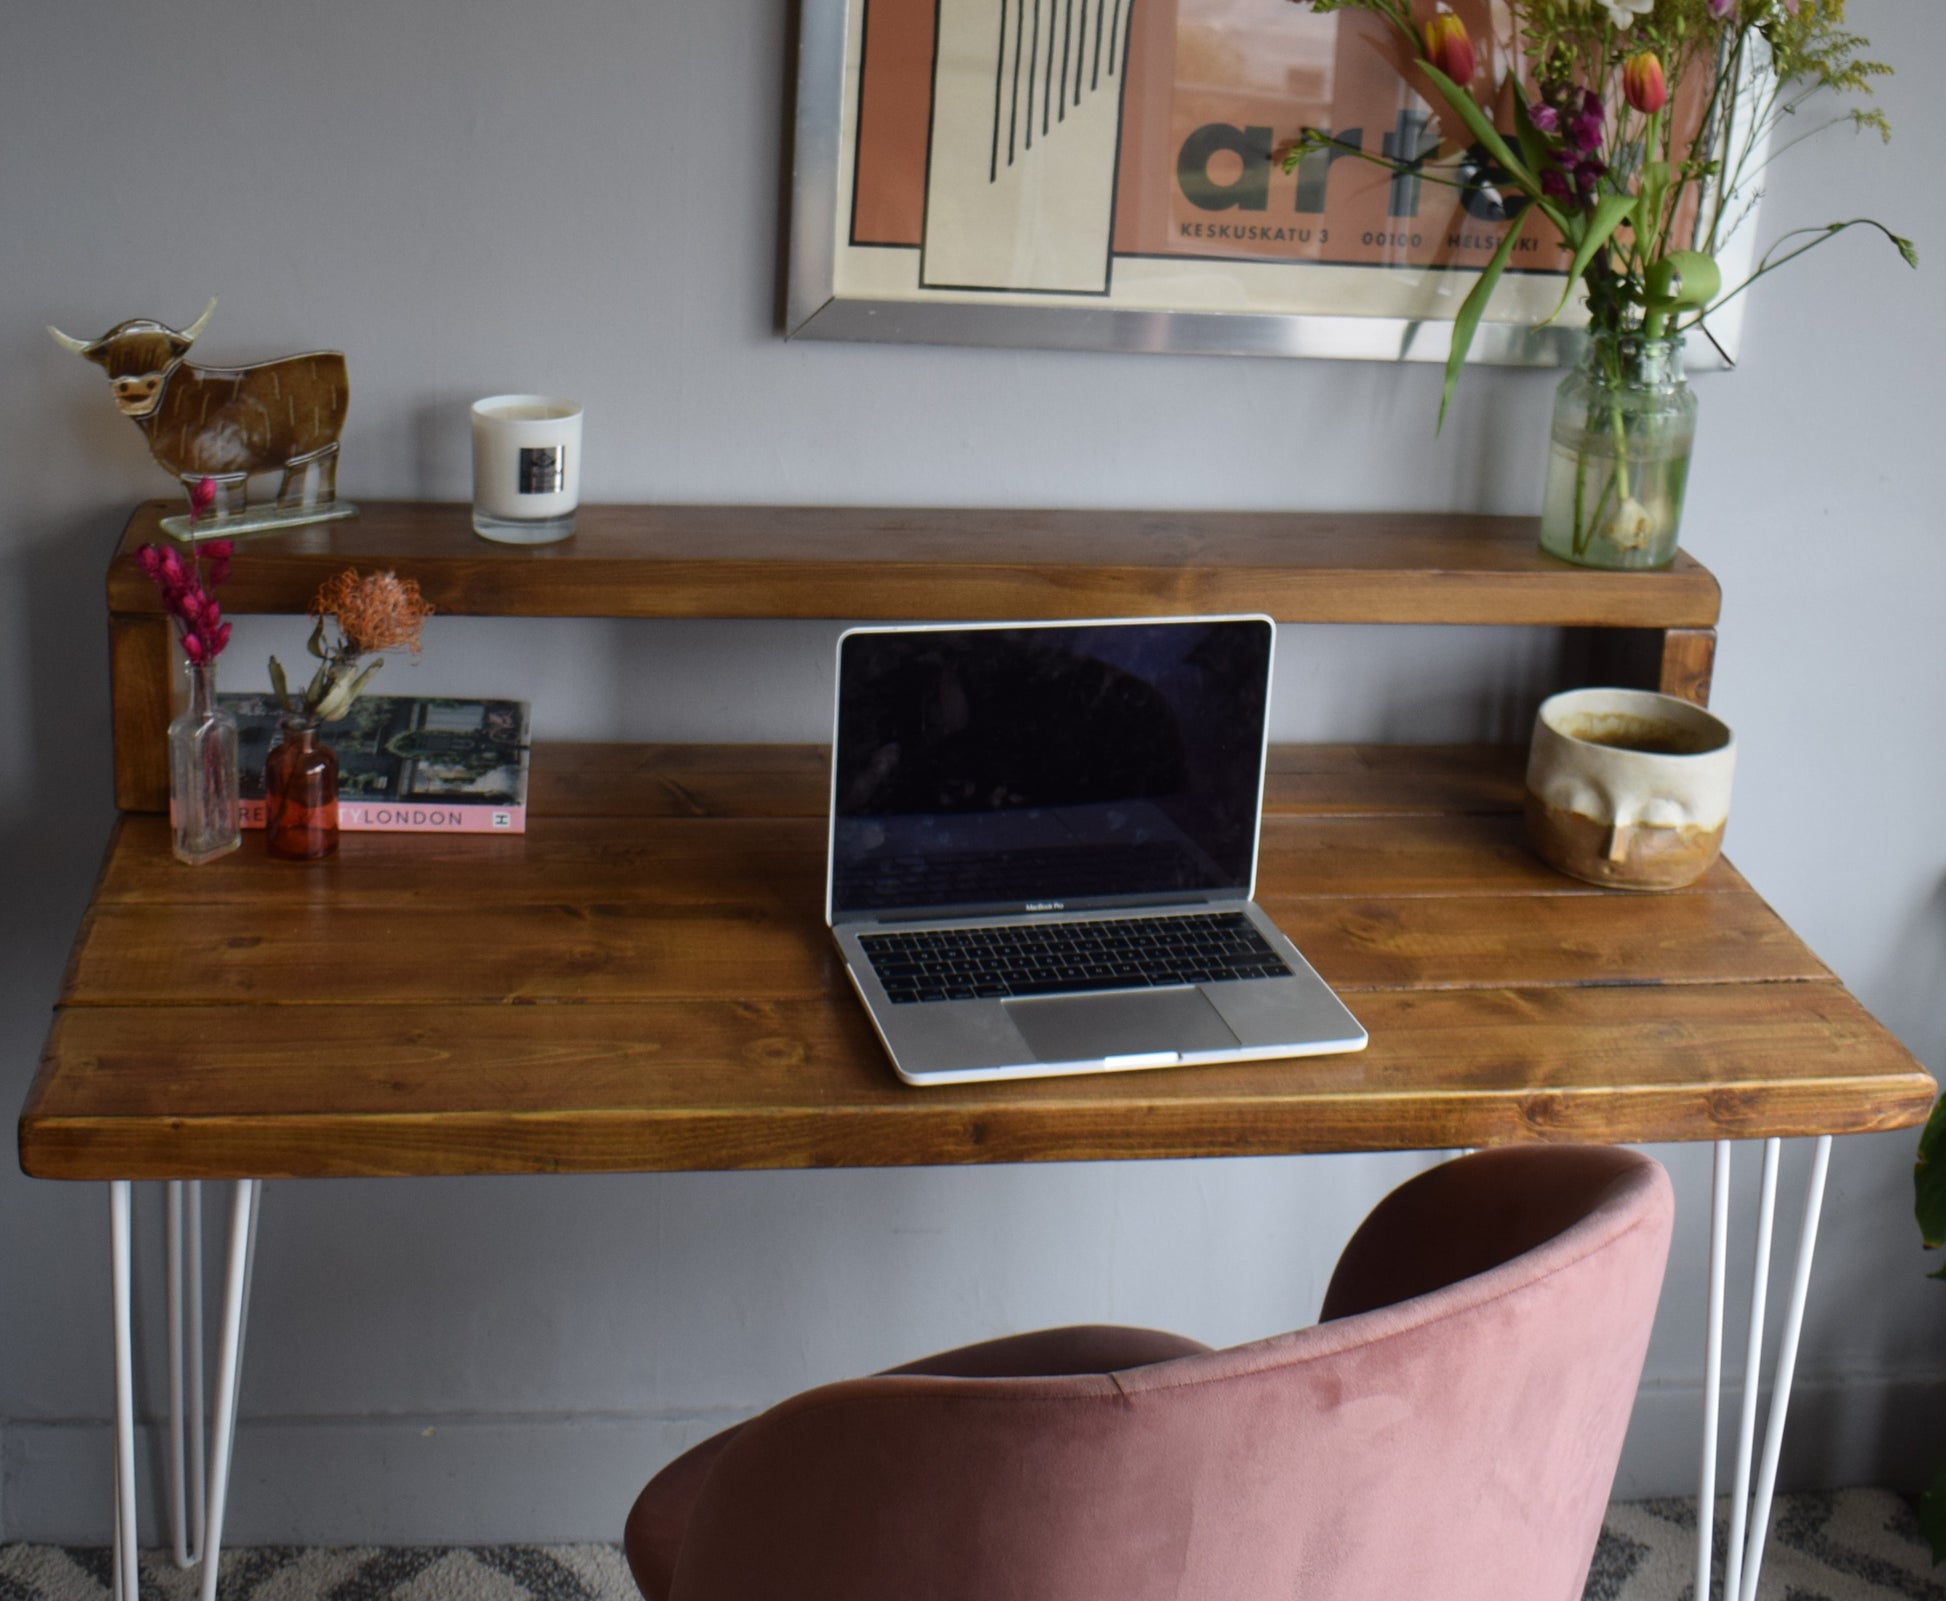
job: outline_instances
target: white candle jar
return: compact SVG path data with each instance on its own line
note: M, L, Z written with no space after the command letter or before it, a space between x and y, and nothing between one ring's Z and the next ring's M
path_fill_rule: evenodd
M579 403L545 396L509 394L480 399L471 406L474 471L473 526L480 536L502 543L544 544L572 535L578 502L583 411Z

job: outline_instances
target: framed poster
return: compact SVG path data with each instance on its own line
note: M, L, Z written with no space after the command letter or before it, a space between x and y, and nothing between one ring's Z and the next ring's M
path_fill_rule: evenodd
M1444 361L1453 317L1501 240L1510 215L1484 150L1466 151L1412 84L1404 44L1381 19L1357 10L1321 15L1290 0L803 0L786 334L793 337ZM1536 329L1562 298L1567 259L1543 224L1520 241L1472 345L1471 360L1549 364L1572 358L1583 316L1577 295L1557 323ZM1504 9L1487 0L1455 0L1495 79L1507 77L1492 40L1505 32ZM1422 160L1437 153L1459 186L1395 172L1365 157ZM1309 127L1331 138L1286 174L1281 154ZM1740 300L1710 320L1717 349L1731 354ZM1718 364L1709 341L1694 340L1691 367Z

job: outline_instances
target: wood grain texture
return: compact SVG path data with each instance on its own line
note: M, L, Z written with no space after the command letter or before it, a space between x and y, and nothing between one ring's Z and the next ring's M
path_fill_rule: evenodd
M1717 636L1715 628L1673 628L1665 631L1658 687L1661 692L1707 706L1712 685Z
M44 1178L274 1177L961 1164L1438 1148L1532 1139L1632 1141L1860 1132L1906 1127L1926 1116L1933 1083L1838 985L1678 986L1643 994L1616 988L1371 993L1356 1000L1374 1044L1355 1056L913 1091L894 1080L859 1009L813 1001L676 1003L618 1007L451 1007L408 1015L329 1006L304 1010L300 1028L279 1008L75 1009L60 1014L22 1128L23 1165Z
M356 519L250 539L223 594L230 612L304 612L319 583L347 564L384 567L415 578L442 612L470 615L616 617L930 619L1046 618L1266 611L1281 621L1524 624L1615 627L1712 626L1721 596L1713 576L1686 554L1668 572L1601 572L1565 564L1538 551L1534 519L1455 515L687 506L583 506L572 540L546 547L499 546L475 537L465 505L368 501ZM133 560L141 544L157 537L163 501L137 508L108 577L111 611L154 612L159 604Z
M112 615L109 620L109 636L116 806L126 812L167 812L169 783L166 730L172 716L171 695L176 656L171 623L162 615Z
M162 820L132 816L119 823L19 1133L27 1172L69 1178L508 1172L1065 1160L1436 1147L1536 1138L1688 1139L1902 1128L1925 1116L1933 1083L1726 863L1682 894L1630 897L1561 879L1526 851L1517 817L1518 752L1342 747L1277 752L1279 801L1265 822L1261 898L1372 1031L1367 1053L1291 1062L916 1091L896 1082L822 925L823 755L813 747L662 750L660 761L560 746L556 791L591 814L534 817L525 837L347 836L337 859L308 869L267 862L253 838L242 853L193 871L168 861Z
M555 744L543 741L535 749L530 776L530 813L569 817L826 817L829 804L829 746L820 745ZM1323 815L1416 813L1427 816L1520 810L1526 753L1524 746L1273 745L1268 756L1265 813L1300 812Z

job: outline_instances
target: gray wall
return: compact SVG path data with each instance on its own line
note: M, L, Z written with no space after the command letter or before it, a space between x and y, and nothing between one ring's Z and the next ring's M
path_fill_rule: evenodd
M75 0L14 8L0 87L0 853L5 877L0 1102L20 1102L110 816L100 568L130 504L163 484L99 380L40 332L48 320L85 335L138 313L181 323L222 294L204 351L218 361L342 344L355 378L344 478L353 496L462 497L467 400L512 387L575 393L587 402L591 499L1535 510L1551 376L1479 370L1435 441L1436 374L1381 366L784 344L774 335L787 0L578 0L546 10L495 0L313 6ZM1075 1318L1151 1322L1230 1342L1309 1319L1335 1249L1366 1206L1418 1157L993 1170L271 1185L267 1198L233 1530L242 1540L613 1537L633 1488L679 1446L792 1388L998 1331ZM1916 232L1936 263L1917 276L1862 238L1839 242L1756 292L1743 371L1707 378L1687 540L1727 589L1717 702L1743 739L1732 854L1787 918L1926 1062L1946 1061L1942 714L1946 335L1928 204L1939 192L1927 88L1946 72L1946 16L1935 6L1856 0L1852 18L1901 69L1883 96L1901 132L1890 149L1841 135L1799 152L1770 187L1769 228L1874 212ZM425 668L387 667L396 691L454 683L530 697L544 732L815 737L827 689L825 625L520 626L436 622ZM1906 1204L1910 1135L1849 1140L1837 1155L1788 1474L1800 1482L1912 1478L1939 1436L1946 1292L1925 1282ZM109 1362L104 1194L0 1174L0 1536L105 1538ZM1286 629L1283 734L1411 739L1520 734L1556 663L1545 636ZM1686 1212L1623 1485L1672 1490L1692 1476L1706 1152L1667 1150ZM232 685L298 636L260 622L232 646Z

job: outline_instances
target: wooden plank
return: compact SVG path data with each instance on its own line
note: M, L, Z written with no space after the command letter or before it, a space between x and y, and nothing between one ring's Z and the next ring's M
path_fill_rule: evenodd
M1260 901L1323 977L1358 1007L1351 993L1370 989L1574 985L1647 986L1692 983L1746 983L1829 978L1829 971L1755 894L1440 897L1330 900L1270 894Z
M1150 1158L1432 1148L1536 1139L1678 1140L1851 1133L1913 1126L1929 1109L1933 1081L1838 984L1671 986L1653 994L1613 988L1373 993L1360 1000L1374 1043L1360 1055L913 1091L893 1079L858 1007L780 1001L613 1007L452 1007L433 1012L340 1008L80 1009L60 1015L20 1126L21 1161L28 1173L48 1178L302 1176L882 1165Z
M846 983L809 877L766 883L755 874L655 900L501 900L464 906L301 899L276 908L262 902L98 903L72 961L68 1004L426 1005L824 996L849 1005ZM1273 886L1259 899L1329 983L1347 992L1373 988L1763 981L1827 977L1829 973L1758 897L1745 891L1652 897L1594 893L1361 896L1352 899L1279 893Z
M1672 628L1664 632L1658 687L1661 692L1707 706L1710 694L1717 639L1715 628Z
M548 547L499 546L474 537L464 505L374 501L356 519L249 539L223 594L230 612L304 612L320 582L347 564L384 567L417 578L439 610L453 614L634 617L930 619L1051 618L1265 610L1282 621L1652 627L1712 626L1721 606L1715 579L1686 554L1668 572L1602 572L1559 562L1537 550L1534 519L1455 515L948 509L584 506L573 539ZM163 502L147 503L132 518L108 581L113 610L155 611L159 603L134 564L134 551L156 535Z
M126 812L164 812L168 810L169 780L166 731L171 718L172 677L176 659L171 624L161 615L110 615L109 632L116 806Z
M542 743L534 747L530 777L530 813L551 816L826 817L829 803L829 746L820 745L729 745ZM1267 764L1265 811L1328 815L1517 812L1521 806L1526 747L1472 745L1400 746L1344 745L1272 745Z
M303 869L267 858L253 833L239 852L198 869L185 869L170 856L165 819L130 818L97 891L97 904L239 904L263 912L301 887L307 902L323 891L334 909L390 906L448 910L462 932L469 914L452 906L457 875L489 876L493 904L688 908L758 903L781 915L797 910L822 914L826 833L822 819L598 818L538 821L526 836L346 835L335 859ZM1457 816L1272 815L1263 823L1260 886L1266 896L1328 897L1513 895L1603 897L1605 892L1554 871L1532 852L1517 814ZM1748 886L1726 862L1681 894L1747 892Z

